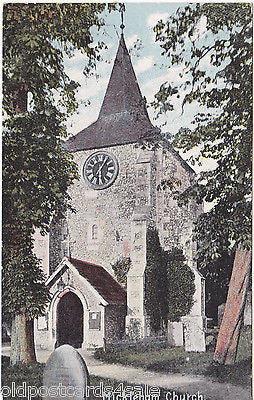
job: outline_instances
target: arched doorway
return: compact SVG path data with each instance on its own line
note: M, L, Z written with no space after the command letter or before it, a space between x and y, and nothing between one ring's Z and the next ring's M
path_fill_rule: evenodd
M62 296L57 306L56 331L56 339L57 337L56 347L57 347L63 344L69 344L76 348L80 348L82 344L83 340L84 313L83 307L81 302L77 295L72 292L68 292Z

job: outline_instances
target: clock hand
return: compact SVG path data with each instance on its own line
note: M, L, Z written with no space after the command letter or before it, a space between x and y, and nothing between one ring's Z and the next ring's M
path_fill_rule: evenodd
M97 171L96 175L98 175L101 171L105 164L108 159L108 157L106 157L104 161Z
M102 171L100 171L99 174L98 178L99 180L99 184L102 184ZM101 182L100 183L100 181L101 181Z

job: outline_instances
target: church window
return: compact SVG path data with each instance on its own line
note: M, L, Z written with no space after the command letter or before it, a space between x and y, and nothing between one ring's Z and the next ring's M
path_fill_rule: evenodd
M92 224L92 240L98 240L98 227L95 223L93 226Z

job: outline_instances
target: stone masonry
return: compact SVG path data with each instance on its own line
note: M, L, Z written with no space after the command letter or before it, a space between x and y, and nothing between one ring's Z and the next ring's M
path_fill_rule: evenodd
M195 274L196 292L194 298L195 302L190 314L181 322L185 327L186 348L195 351L204 351L204 280L197 270L195 259L196 245L192 239L194 223L203 208L191 201L188 206L178 207L169 190L159 190L162 180L170 180L178 191L182 191L191 185L195 178L194 172L172 147L161 138L156 148L148 150L139 144L143 139L159 137L159 129L153 126L149 119L144 100L140 91L124 39L122 34L114 65L102 106L97 120L65 143L65 148L72 153L79 170L80 179L68 190L76 213L68 212L65 219L58 223L52 223L49 238L49 259L44 264L48 275L52 274L65 256L102 266L112 275L112 264L123 257L130 257L132 262L127 278L127 302L126 333L131 337L143 337L149 335L149 326L144 306L144 273L146 265L146 234L148 226L157 228L161 245L166 250L176 247L182 248L188 264ZM101 150L117 162L118 172L111 184L103 188L95 187L84 178L83 172L84 166L89 157ZM102 168L106 164L97 160L97 170L92 168L90 174L102 177ZM171 332L177 332L180 328L174 324ZM198 341L194 340L198 332Z

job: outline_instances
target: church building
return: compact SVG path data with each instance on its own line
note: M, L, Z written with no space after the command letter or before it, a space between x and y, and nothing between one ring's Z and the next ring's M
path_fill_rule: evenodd
M178 345L183 345L184 337L193 338L186 350L204 351L205 308L204 303L204 279L197 270L195 258L196 245L192 239L194 222L203 209L193 201L180 208L167 190L157 190L162 181L169 179L180 182L180 190L186 189L195 180L195 173L165 139L161 138L156 146L146 146L143 141L160 137L160 130L152 125L147 112L145 101L141 94L126 45L122 34L111 75L97 121L67 140L64 144L65 149L72 153L79 169L80 179L69 189L72 205L76 213L69 212L62 223L52 224L48 237L36 237L36 254L42 259L52 297L46 315L35 321L35 337L37 346L51 349L63 343L69 343L77 347L88 348L102 347L105 343L115 340L119 340L125 335L132 337L144 338L151 334L144 304L144 274L146 266L146 238L148 227L157 228L162 249L168 250L174 247L182 248L188 265L194 271L196 291L194 297L194 304L189 315L183 318L182 322L169 324L171 339ZM121 258L131 258L131 266L127 275L127 291L117 282L111 266Z

